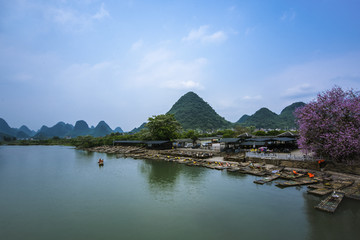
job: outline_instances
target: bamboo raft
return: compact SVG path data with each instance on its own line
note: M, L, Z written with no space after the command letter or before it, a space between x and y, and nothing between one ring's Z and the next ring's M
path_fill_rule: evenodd
M348 187L350 186L355 182L352 180L340 180L342 181L337 180L337 181L322 183L317 184L310 186L307 187L312 189L307 191L308 193L318 195L323 196L332 192L333 191L343 189ZM356 192L356 188L349 188L347 191L349 195L354 192Z
M282 182L277 183L276 186L284 188L285 187L290 187L294 186L305 185L314 184L319 182L319 180L311 178L306 177L306 178L295 180L293 180Z
M328 194L332 192L334 190L324 187L322 188L315 188L307 191L307 193L316 195L323 196Z
M342 200L345 194L342 192L338 191L334 191L333 193L319 203L315 208L320 210L332 213L334 213L337 208Z
M291 180L299 178L304 176L305 175L300 173L296 174L295 174L291 172L281 172L280 177L280 178L288 180Z
M275 174L268 177L266 177L264 178L259 180L255 180L254 183L258 184L262 184L267 183L279 178L281 176L277 174Z
M342 192L344 192L346 197L357 200L360 200L360 183L357 183L357 184L347 187L342 190Z

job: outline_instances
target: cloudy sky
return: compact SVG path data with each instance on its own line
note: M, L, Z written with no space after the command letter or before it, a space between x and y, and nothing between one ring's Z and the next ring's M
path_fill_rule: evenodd
M337 85L345 89L353 88L360 91L360 1L351 0L281 1L189 0L175 1L115 0L111 1L83 0L38 1L34 0L0 0L0 117L5 119L11 127L19 127L24 124L37 131L42 125L52 126L61 121L73 124L78 120L86 120L90 126L104 120L113 128L120 126L126 131L138 126L151 116L166 113L177 100L188 91L194 91L229 121L235 122L244 114L252 114L261 107L266 107L277 113L290 104L297 101L307 102L315 98L316 94Z

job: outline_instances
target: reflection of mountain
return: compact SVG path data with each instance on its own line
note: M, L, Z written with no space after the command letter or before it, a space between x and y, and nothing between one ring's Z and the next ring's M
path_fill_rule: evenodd
M190 167L176 163L161 161L148 160L144 160L140 166L140 170L143 175L147 177L148 182L150 191L159 196L159 195L169 194L169 192L173 192L175 189L180 178L183 181L189 182L189 184L194 184L198 183L208 169L203 168L199 167Z
M140 167L141 167L141 171L142 173L147 175L148 181L149 184L152 190L160 191L169 190L173 189L175 187L177 179L179 175L181 170L181 166L177 164L173 164L168 162L158 161L152 161L144 160Z

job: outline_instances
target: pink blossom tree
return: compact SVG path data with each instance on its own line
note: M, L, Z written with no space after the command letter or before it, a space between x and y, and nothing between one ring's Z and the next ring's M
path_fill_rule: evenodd
M316 156L325 158L332 161L353 164L360 161L360 92L352 90L345 91L336 85L333 89L318 94L317 99L310 102L303 107L296 110L295 113L299 127L299 132L300 136L298 140L298 144L301 149L306 152L313 152Z

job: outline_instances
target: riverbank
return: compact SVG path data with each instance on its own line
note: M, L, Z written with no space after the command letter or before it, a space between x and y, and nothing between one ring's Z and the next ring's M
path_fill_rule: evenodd
M125 157L131 157L137 159L164 160L187 164L188 165L202 166L220 170L226 170L235 172L240 171L250 174L261 176L271 175L271 172L280 169L289 172L295 171L304 174L310 173L313 174L320 179L329 178L336 180L352 179L357 182L360 182L360 168L356 166L335 166L332 164L328 164L324 169L320 169L316 161L305 161L277 160L262 158L246 158L245 153L231 154L226 154L214 151L203 149L181 149L159 150L146 149L142 147L126 146L97 146L99 147L88 148L84 150L95 152L114 154ZM251 165L256 171L251 171L251 169L242 169L245 168L250 168Z

